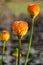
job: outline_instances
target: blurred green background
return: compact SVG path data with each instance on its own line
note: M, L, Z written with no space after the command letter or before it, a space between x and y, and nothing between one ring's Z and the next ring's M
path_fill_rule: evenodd
M10 9L12 13L21 12L19 13L23 12L21 13L27 13L27 8L28 4L32 3L36 3L39 4L40 8L41 8L41 12L43 12L43 2L27 2L19 3L15 3L11 2L13 3L9 2L11 3L6 3L6 4Z
M15 12L20 13L27 13L27 8L28 4L33 3L37 3L40 7L41 12L43 12L43 1L41 0L0 0L0 4L2 2L6 4L12 13L17 13Z

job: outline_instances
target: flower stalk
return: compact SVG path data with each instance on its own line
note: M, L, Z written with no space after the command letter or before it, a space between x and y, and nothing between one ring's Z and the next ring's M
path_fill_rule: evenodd
M32 19L32 25L30 31L30 39L28 44L28 48L27 53L25 60L25 64L23 65L27 65L29 55L32 42L32 38L34 26L34 16Z
M18 65L20 65L20 54L21 42L21 37L18 37Z
M16 57L16 65L17 65L18 61L18 57Z
M1 65L3 65L3 56L5 52L6 41L3 41L3 45L2 54Z
M21 38L27 33L28 29L28 23L25 21L14 21L12 24L12 28L13 32L17 35L18 39L18 60L17 65L20 65L20 54L21 42Z

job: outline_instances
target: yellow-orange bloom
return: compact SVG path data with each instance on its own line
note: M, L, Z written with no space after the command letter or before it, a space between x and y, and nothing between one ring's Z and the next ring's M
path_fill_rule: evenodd
M12 56L18 57L18 48L16 48L16 52L13 53ZM21 58L21 54L20 52L20 56Z
M2 33L1 31L0 36L1 40L6 41L10 38L10 35L8 31L4 30L2 30Z
M12 28L13 32L17 34L17 35L22 37L23 36L27 33L28 29L28 23L24 21L14 21L12 24Z
M29 13L31 14L29 15L37 16L38 15L40 11L40 7L36 4L32 4L28 5L28 9L27 7Z

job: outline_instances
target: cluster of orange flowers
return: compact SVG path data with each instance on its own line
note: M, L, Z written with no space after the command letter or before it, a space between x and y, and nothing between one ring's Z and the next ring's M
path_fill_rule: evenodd
M27 33L28 29L29 29L28 24L26 21L14 21L12 24L12 30L14 33L15 34L19 37L21 38ZM32 16L30 17L35 17L39 14L40 10L39 6L36 4L32 4L28 5L28 9L27 7L28 13ZM10 33L6 30L2 30L0 33L0 39L4 41L8 41L10 37ZM17 48L16 50L17 52L15 52L11 55L18 57L18 50ZM31 43L31 42L30 41L30 43ZM29 48L30 50L30 47ZM28 53L27 52L27 54L28 54ZM3 55L3 54L2 53L2 55ZM21 57L21 54L20 55ZM26 61L27 63L27 60Z
M27 33L29 26L28 28L28 23L24 21L14 21L12 24L12 29L14 33L18 36L24 37L23 36ZM31 15L37 16L39 13L40 9L38 5L36 4L32 4L28 5L28 9L27 7L29 14L30 12L30 16ZM7 41L10 37L10 35L8 31L4 30L0 33L0 38L3 40Z

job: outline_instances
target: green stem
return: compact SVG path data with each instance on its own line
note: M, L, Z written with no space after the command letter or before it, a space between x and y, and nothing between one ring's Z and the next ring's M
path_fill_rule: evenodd
M17 65L18 61L18 57L16 57L16 65Z
M25 61L25 64L23 65L27 65L29 55L31 46L32 40L33 31L34 27L34 16L32 19L32 26L30 32L30 39L28 45L28 49Z
M5 52L5 45L6 47L5 42L6 44L5 40L3 44L2 54L1 65L3 65L3 56Z
M18 38L18 65L20 65L20 54L21 42L21 38Z

